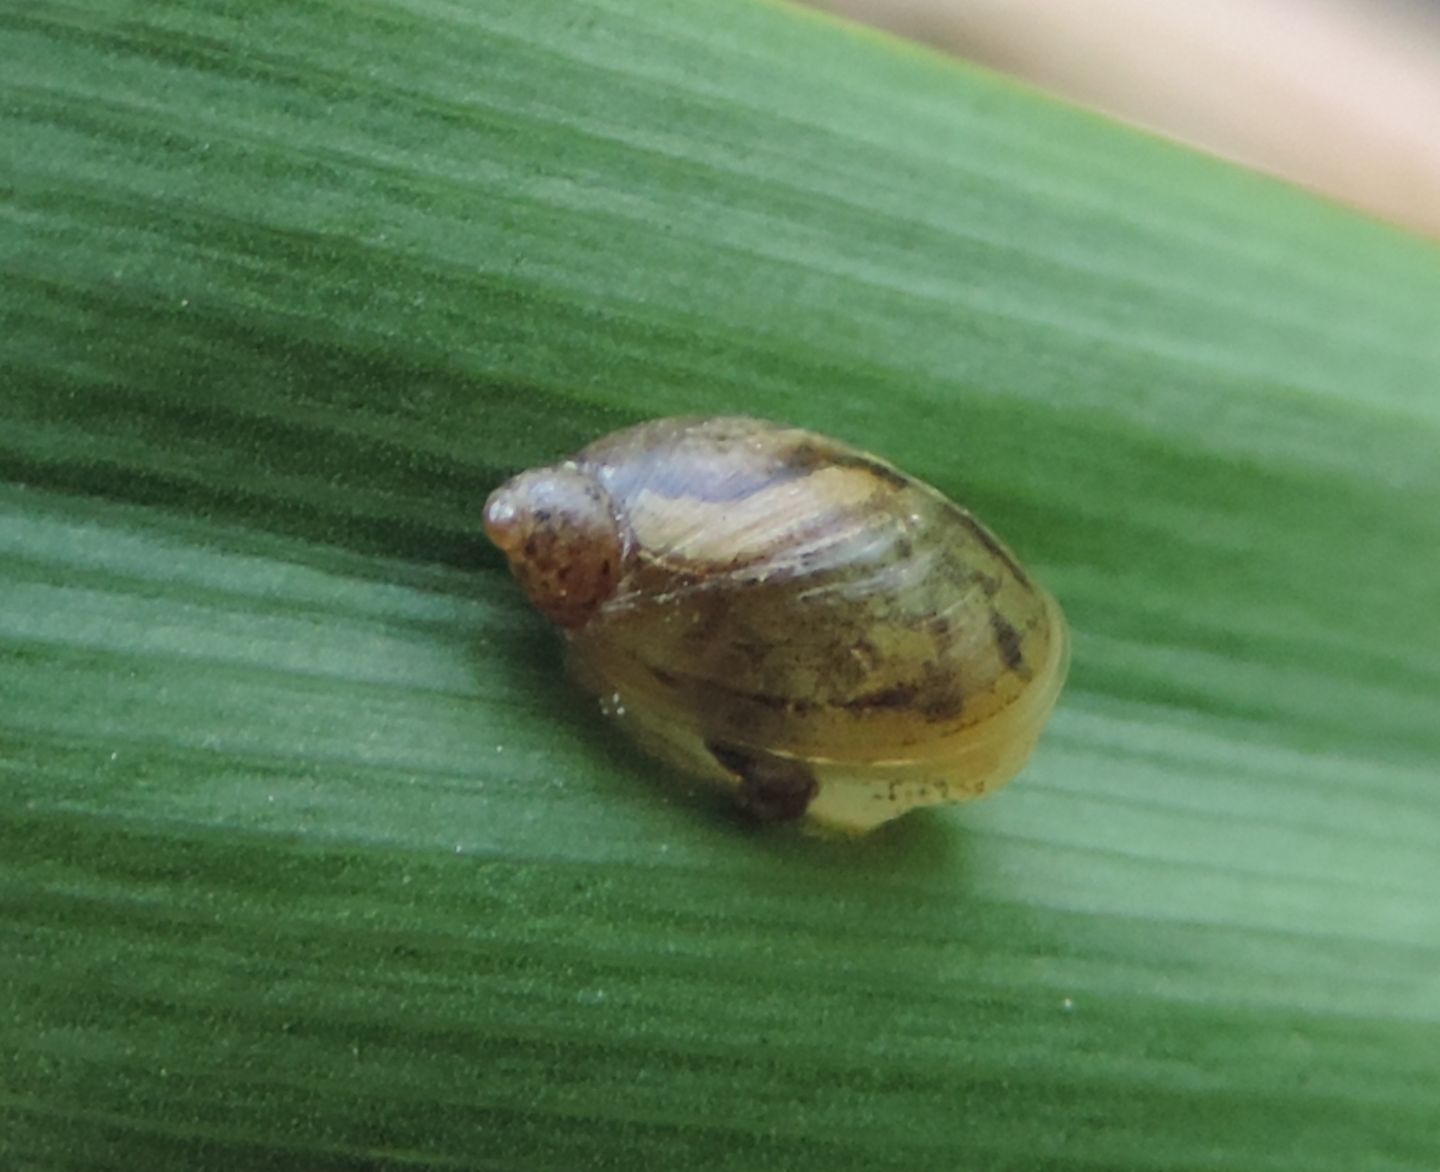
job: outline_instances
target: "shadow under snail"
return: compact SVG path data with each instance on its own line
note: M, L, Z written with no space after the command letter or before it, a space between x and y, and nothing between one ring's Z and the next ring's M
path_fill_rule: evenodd
M913 808L981 796L1012 778L1026 762L1061 690L1067 667L1067 631L1059 608L1000 541L964 508L874 456L812 432L746 417L658 419L605 436L559 464L522 473L493 492L485 508L485 528L537 610L564 630L575 675L642 746L673 766L728 787L741 807L759 820L801 819L823 830L862 833Z

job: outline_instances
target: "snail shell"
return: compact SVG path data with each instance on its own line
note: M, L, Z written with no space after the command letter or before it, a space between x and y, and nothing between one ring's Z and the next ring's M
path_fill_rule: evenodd
M806 819L819 827L860 833L918 806L978 797L1008 781L1026 762L1062 687L1067 663L1067 633L1059 607L980 521L934 489L872 456L812 432L745 417L659 419L603 437L560 465L524 472L491 494L485 526L535 607L564 630L575 674L643 746L675 766L729 787L742 807L761 820Z

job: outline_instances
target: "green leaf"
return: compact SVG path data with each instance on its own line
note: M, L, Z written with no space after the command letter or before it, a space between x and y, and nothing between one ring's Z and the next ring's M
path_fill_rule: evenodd
M103 3L0 4L0 1151L11 1167L288 1167L1425 1170L1440 1164L1440 396L1440 252L1285 187L1050 103L988 75L783 7L648 0ZM1076 631L1072 682L1032 768L1007 791L974 806L919 813L853 845L745 829L720 800L648 764L562 678L555 638L525 606L476 524L483 495L504 475L647 415L725 410L787 418L871 448L965 501L1007 538L1061 598Z

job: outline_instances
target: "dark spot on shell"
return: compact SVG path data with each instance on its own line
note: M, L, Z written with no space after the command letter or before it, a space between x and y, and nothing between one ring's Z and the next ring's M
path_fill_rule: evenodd
M805 763L746 747L708 741L706 747L721 766L740 780L735 800L740 808L751 817L762 822L795 820L803 816L818 790L818 782Z
M957 686L953 685L947 689L931 696L927 696L919 707L927 721L933 723L944 723L952 721L963 712L965 705L964 695Z
M895 685L857 696L835 705L851 713L861 714L881 712L917 712L929 722L951 721L963 711L965 700L957 682L952 678L943 676L937 664L925 664L919 681Z
M1000 655L1007 668L1012 671L1019 671L1024 664L1023 652L1020 636L1012 624L997 610L990 611L990 625Z
M654 679L666 688L673 689L679 687L682 681L680 677L670 671L651 665L648 670Z
M914 707L918 694L917 685L908 683L893 686L858 696L843 702L839 706L851 711L882 710L905 710Z
M811 701L798 698L789 698L769 693L747 691L729 688L715 683L709 686L717 693L721 694L729 701L737 701L743 704L751 704L777 712L788 712L801 715L811 712L817 706Z

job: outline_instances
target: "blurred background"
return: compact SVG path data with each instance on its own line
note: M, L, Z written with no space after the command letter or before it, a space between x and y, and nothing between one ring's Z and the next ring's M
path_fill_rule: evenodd
M1416 231L1440 238L1440 0L1216 0L1202 5L1173 0L981 0L808 0L813 6L868 23L1013 75L1041 89L1285 179Z

